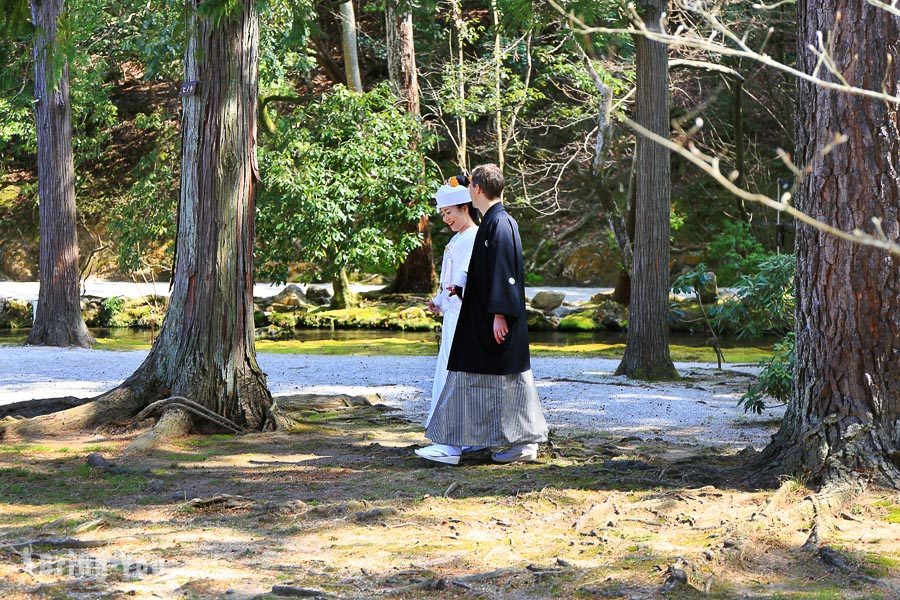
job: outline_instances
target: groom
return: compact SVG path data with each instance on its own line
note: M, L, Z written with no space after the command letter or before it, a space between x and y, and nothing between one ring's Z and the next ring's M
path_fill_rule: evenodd
M486 164L475 168L471 174L469 191L473 204L483 216L474 244L458 323L448 363L448 376L425 434L436 445L416 451L420 457L456 465L463 451L483 447L506 448L491 454L496 462L536 461L539 442L546 442L548 429L541 408L531 370L525 303L523 255L517 223L506 211L500 199L505 183L502 172L496 165Z

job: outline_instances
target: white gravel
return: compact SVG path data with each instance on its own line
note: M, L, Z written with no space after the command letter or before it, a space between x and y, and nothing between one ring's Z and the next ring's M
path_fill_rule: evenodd
M761 416L746 414L735 404L755 367L728 365L726 375L717 375L713 364L680 363L676 365L683 374L691 374L691 381L674 384L640 384L611 375L619 361L606 359L566 358L533 358L533 369L550 427L598 430L624 436L635 436L706 445L762 448L773 431L770 421L783 413L781 409L767 411ZM259 354L259 362L267 374L270 388L274 396L310 392L351 393L377 393L414 420L425 419L434 365L433 357L373 357ZM144 351L65 350L49 348L0 346L0 405L28 399L67 396L89 397L114 387L134 371L148 354Z

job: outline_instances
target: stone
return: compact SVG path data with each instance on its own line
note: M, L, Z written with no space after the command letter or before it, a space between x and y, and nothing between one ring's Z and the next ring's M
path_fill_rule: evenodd
M276 325L269 325L269 326L258 328L255 332L255 338L258 340L279 340L290 339L293 334L291 329L280 327Z
M551 311L562 305L562 303L565 297L565 293L552 291L539 291L534 297L530 303L533 308L547 312Z
M13 299L6 299L0 298L0 328L16 328L31 327L33 323L33 308L32 303Z
M579 309L574 307L568 306L559 306L550 312L550 316L561 319L574 313L579 312Z
M602 302L595 310L594 316L594 320L604 329L612 331L621 331L627 329L628 317L628 308L617 303L607 297Z
M307 306L310 304L304 291L298 286L294 284L289 284L273 298L272 302L273 308L276 304L283 311Z
M558 328L562 331L571 331L575 332L582 331L596 331L600 329L600 326L596 319L593 311L584 309L582 310L573 312L560 320Z
M692 333L698 331L706 331L707 326L702 312L696 301L692 302L673 302L670 306L668 314L668 322L671 331L680 332Z
M397 316L400 319L406 320L413 319L426 319L430 317L426 312L424 308L416 306L418 307L410 307L400 311Z
M330 304L332 295L325 287L319 286L311 286L313 285L307 287L305 295L309 303L317 305L326 305Z
M718 291L716 275L713 271L707 271L701 276L699 293L701 301L706 305L716 303L718 299Z
M541 311L531 307L526 307L526 315L529 331L549 331L555 329L555 324Z
M608 260L601 256L596 245L581 246L565 256L563 260L562 278L580 286L606 285L612 276Z

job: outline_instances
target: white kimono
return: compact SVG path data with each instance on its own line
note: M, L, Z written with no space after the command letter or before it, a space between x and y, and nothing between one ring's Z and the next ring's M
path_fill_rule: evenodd
M440 292L431 301L443 311L441 342L435 371L430 408L425 423L427 428L447 378L447 365L460 312L462 301L457 295L451 296L446 288L450 286L465 287L470 258L472 254L474 241L478 230L478 226L472 226L453 236L444 250L440 276Z

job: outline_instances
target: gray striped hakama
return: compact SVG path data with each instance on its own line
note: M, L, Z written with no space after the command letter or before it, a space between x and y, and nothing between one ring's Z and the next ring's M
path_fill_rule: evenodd
M530 370L522 373L503 375L486 374L450 371L425 434L433 443L457 446L481 446L502 447L530 443L538 443L547 441L548 428L540 404L532 373Z

